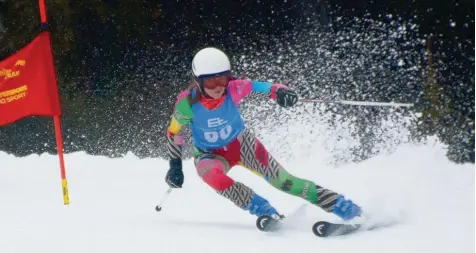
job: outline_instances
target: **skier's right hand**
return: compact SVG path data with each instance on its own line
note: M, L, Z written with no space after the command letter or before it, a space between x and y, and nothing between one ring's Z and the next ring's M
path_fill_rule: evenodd
M298 101L298 96L296 92L288 88L278 88L276 92L277 99L277 103L281 106L285 108L294 106Z
M183 184L184 180L184 175L182 169L182 160L180 159L171 159L169 162L170 166L169 170L166 175L166 182L170 187L175 188L181 188Z

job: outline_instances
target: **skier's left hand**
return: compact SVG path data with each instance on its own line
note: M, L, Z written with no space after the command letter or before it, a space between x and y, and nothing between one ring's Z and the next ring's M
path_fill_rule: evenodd
M182 188L182 187L184 180L184 175L182 169L182 160L180 159L174 158L169 161L170 165L169 171L167 172L166 177L166 182L170 187L175 188Z
M276 92L277 100L277 102L280 106L285 107L285 108L294 106L298 101L298 97L297 93L292 90L288 88L278 88Z

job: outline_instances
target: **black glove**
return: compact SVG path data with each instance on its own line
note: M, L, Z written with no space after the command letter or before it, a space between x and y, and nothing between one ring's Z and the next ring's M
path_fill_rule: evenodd
M298 96L296 92L287 88L278 88L276 92L277 98L277 103L281 106L286 108L287 107L291 107L297 103L298 101Z
M166 182L170 187L175 188L181 188L184 181L184 175L182 169L182 159L178 159L174 158L176 159L171 159L169 162L170 166L169 170L166 175Z

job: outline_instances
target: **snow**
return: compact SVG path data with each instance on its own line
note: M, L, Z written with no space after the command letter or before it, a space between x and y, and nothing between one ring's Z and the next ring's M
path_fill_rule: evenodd
M314 236L311 231L312 223L320 219L335 221L335 217L311 205L305 206L304 213L295 217L296 221L278 233L271 234L258 231L255 226L255 217L235 207L232 203L218 195L200 180L194 170L191 159L185 162L185 181L184 188L173 191L165 203L162 212L158 213L154 209L167 189L164 179L169 163L160 159L139 159L133 155L115 159L93 156L81 152L65 155L71 204L64 207L62 200L61 183L57 157L52 155L32 155L20 158L0 152L0 253L34 253L151 252L248 252L332 252L441 253L453 252L466 253L475 251L474 164L459 165L451 163L444 157L444 146L432 143L427 145L402 145L390 154L377 156L358 164L347 164L334 168L324 164L325 154L318 152L306 159L282 161L283 165L295 175L308 178L323 186L345 194L361 205L367 211L379 219L397 221L394 226L344 237L323 239ZM232 177L253 187L283 213L288 214L306 202L274 189L259 177L243 168L236 167L229 173ZM320 143L313 143L313 150L321 150Z

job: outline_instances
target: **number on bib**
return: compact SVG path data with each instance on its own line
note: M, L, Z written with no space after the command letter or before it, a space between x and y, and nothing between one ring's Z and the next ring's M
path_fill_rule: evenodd
M232 129L231 125L228 125L224 128L223 128L216 132L204 132L204 136L207 141L211 143L217 142L219 138L222 140L226 140L230 135L232 133Z

